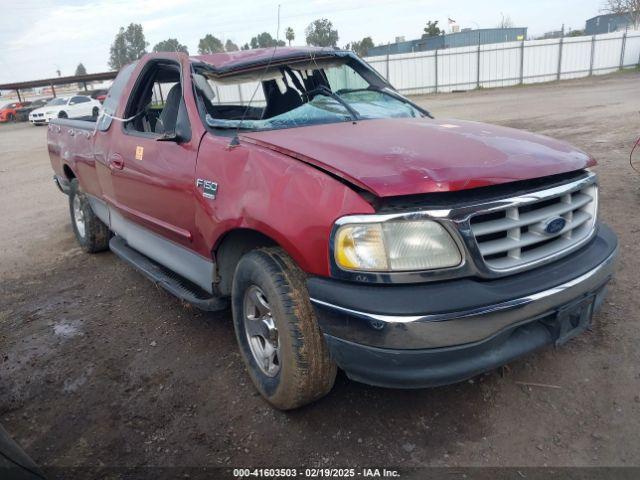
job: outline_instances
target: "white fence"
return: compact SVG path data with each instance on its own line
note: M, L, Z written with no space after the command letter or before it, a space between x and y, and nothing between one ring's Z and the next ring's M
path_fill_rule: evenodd
M598 74L604 74L640 64L640 30L591 36L499 43L384 56L368 57L364 59L403 94L421 94L506 86L575 78Z

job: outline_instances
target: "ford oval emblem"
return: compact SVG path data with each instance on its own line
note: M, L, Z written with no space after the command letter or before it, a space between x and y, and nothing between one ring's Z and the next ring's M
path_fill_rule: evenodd
M566 225L566 220L561 217L553 217L546 220L544 230L548 234L556 234L563 230Z

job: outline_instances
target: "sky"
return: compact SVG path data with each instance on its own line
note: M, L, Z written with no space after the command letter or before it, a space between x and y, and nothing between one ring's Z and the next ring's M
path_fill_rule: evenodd
M0 83L31 80L53 77L59 69L63 76L73 75L79 62L83 63L89 73L108 71L109 48L119 28L133 22L142 24L150 50L158 41L175 37L195 55L199 39L210 32L224 41L229 38L240 46L264 30L276 37L278 21L278 7L280 3L280 38L284 40L284 30L290 26L295 30L296 38L293 44L304 44L304 28L316 18L329 18L339 33L339 47L371 35L376 45L394 41L396 36L403 36L408 40L420 37L427 20L439 20L440 27L447 27L447 18L453 19L463 28L488 28L497 26L502 16L509 16L516 27L528 27L530 37L561 28L583 29L586 19L600 14L604 0L401 0L391 2L387 0L226 0L0 0L0 10L3 20L0 30Z

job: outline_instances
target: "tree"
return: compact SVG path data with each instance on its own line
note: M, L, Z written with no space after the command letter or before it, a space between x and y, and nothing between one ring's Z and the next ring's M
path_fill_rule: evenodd
M251 48L249 44L248 43L244 43L246 44L242 45L241 50L249 50Z
M86 75L87 73L85 66L81 63L80 62L76 68L75 73L76 76L82 75Z
M584 30L572 30L565 36L572 37L577 37L586 35Z
M514 23L509 15L505 15L507 16L501 14L501 19L497 27L498 28L504 29L508 28L512 28L514 27Z
M153 48L153 52L182 52L188 54L188 48L184 45L180 44L178 40L174 38L170 38L157 43Z
M250 42L251 49L262 48L267 48L277 46L284 46L287 44L283 41L274 39L268 32L263 32L258 35L252 38Z
M228 39L225 44L225 49L227 52L238 51L239 49L238 45L229 39Z
M369 49L375 47L371 37L366 37L359 41L355 41L350 44L352 45L347 45L345 49L350 49L354 51L357 55L361 57L365 57Z
M138 59L143 55L147 53L146 48L148 44L145 39L142 26L143 25L131 23L127 28L121 27L112 44L110 50L110 54L109 65L112 69L117 70L129 63Z
M422 36L423 39L426 38L437 36L442 34L443 32L438 26L439 21L437 20L433 22L431 21L427 21L426 27L424 28L424 32Z
M85 66L81 63L79 63L75 71L75 75L78 76L82 75L86 75L87 73ZM81 82L77 83L78 88L83 88L84 84Z
M322 19L318 19L309 24L305 31L305 36L307 45L310 45L324 47L335 47L339 38L338 31L334 29L332 22L324 18Z
M210 54L220 52L224 52L224 46L221 40L211 34L207 34L207 35L199 40L198 49L199 54Z
M606 0L603 9L607 13L619 15L626 15L633 29L640 29L640 0Z
M291 46L291 42L295 39L295 34L294 30L290 27L288 27L285 32L285 36L288 42L289 46Z
M110 48L110 53L109 66L114 70L119 70L121 67L129 62L127 48L127 43L125 37L125 30L121 27L112 44Z

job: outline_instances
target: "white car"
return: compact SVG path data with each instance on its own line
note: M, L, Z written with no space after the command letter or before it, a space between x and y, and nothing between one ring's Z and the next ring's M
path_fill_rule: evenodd
M88 96L77 95L69 97L58 97L53 99L43 107L33 110L29 115L29 121L35 125L41 125L47 123L52 119L57 118L71 118L69 119L91 116L97 117L101 110L102 106L100 102Z

